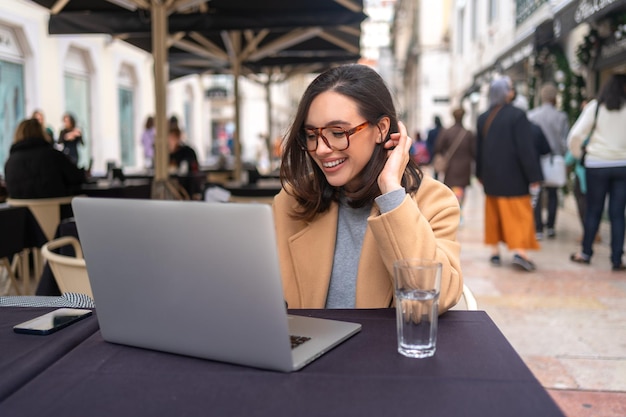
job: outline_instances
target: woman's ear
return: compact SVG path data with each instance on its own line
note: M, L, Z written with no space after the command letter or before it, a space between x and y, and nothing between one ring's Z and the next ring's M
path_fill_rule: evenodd
M377 126L379 131L381 135L377 140L377 143L383 143L387 137L389 133L390 124L390 120L388 116L383 116L377 123L376 127Z

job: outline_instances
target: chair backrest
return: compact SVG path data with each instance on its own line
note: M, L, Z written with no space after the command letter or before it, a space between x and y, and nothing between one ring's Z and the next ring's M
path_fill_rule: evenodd
M464 300L466 305L466 309L469 310L476 310L478 309L477 302L471 290L464 283L463 288L462 297Z
M61 218L61 206L64 205L70 204L74 196L64 196L64 197L33 199L15 199L11 198L7 199L7 203L11 206L25 206L29 208L39 224L47 239L51 241L54 237Z
M48 262L59 288L63 294L68 292L85 294L93 298L85 261L83 258L82 250L79 241L70 235L52 240L43 245L41 251L43 256ZM71 245L76 255L75 257L62 255L52 251L67 245Z

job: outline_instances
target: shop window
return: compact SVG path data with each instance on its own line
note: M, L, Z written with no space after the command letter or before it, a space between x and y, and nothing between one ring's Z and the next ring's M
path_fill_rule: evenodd
M135 150L137 141L135 139L135 98L134 89L136 84L133 70L128 65L123 65L118 76L118 100L119 134L121 158L122 167L132 167L136 165L136 155Z
M78 162L78 166L87 168L91 161L91 151L94 139L91 127L91 110L90 73L86 54L82 51L72 47L68 52L65 63L64 84L65 106L65 111L71 113L74 117L76 121L77 127L81 130L84 144L78 147L79 158Z
M191 145L193 142L193 116L194 112L193 99L193 93L191 88L187 87L185 91L185 96L183 112L184 110L184 122L186 130L185 135L185 140L188 145Z
M135 166L135 148L134 133L133 90L121 87L118 90L119 125L119 132L121 156L121 162L123 167Z
M488 14L487 19L488 17L488 23L491 24L495 22L497 18L498 14L498 0L488 0Z

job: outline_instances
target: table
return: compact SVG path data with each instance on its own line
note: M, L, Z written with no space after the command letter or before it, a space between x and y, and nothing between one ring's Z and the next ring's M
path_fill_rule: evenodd
M402 357L396 350L395 310L391 309L371 310L295 310L291 313L359 322L363 325L361 332L298 372L287 374L250 368L112 344L103 341L99 332L94 333L0 404L0 414L15 416L151 416L155 415L218 416L409 416L494 416L521 417L564 416L558 407L532 374L486 313L479 311L451 311L440 317L437 354L432 358L418 360Z
M4 203L0 205L0 229L1 233L0 244L0 258L9 257L27 248L40 247L47 241L37 221L27 207L21 207L11 206Z
M272 203L274 198L280 191L282 187L279 180L261 180L255 183L243 184L236 182L230 182L221 186L231 193L231 201L236 202L249 202L253 201L257 202Z
M93 317L87 318L59 332L46 336L38 336L19 334L14 333L12 329L13 325L26 321L53 310L53 308L2 307L0 311L0 376L0 411L3 407L2 403L5 399L43 371L87 338L98 330L97 320ZM1 412L0 415L10 415Z
M19 293L23 292L30 293L30 273L28 249L33 248L40 248L47 240L45 235L39 224L28 207L10 206L4 202L0 207L0 266L9 269L8 273L15 290ZM17 265L16 260L21 266L21 275L22 289L19 288L15 274ZM17 254L21 259L14 258Z
M41 296L58 296L62 294L59 288L53 273L48 263L46 263L41 274L35 294ZM72 220L65 220L60 223L55 234L54 239L67 236L71 236L79 239L76 223ZM71 244L58 249L56 252L66 256L75 256L74 250Z
M127 179L124 181L115 180L111 181L102 179L96 182L83 184L81 187L81 192L86 195L92 197L125 198L136 198L147 199L151 198L151 180L146 178L140 179Z

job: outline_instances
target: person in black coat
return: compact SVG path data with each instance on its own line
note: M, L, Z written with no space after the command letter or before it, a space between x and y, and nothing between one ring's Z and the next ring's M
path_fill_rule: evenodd
M490 104L489 110L479 116L477 123L477 142L476 175L483 186L486 197L485 208L485 243L492 248L490 263L500 266L499 243L504 242L513 253L513 265L532 272L536 267L528 257L526 250L540 249L535 236L534 218L529 189L538 187L543 177L533 138L532 129L524 111L514 107L511 103L516 96L509 76L492 81L489 92Z
M75 195L79 193L81 184L85 181L85 173L83 169L77 168L69 158L61 152L54 149L52 144L47 140L42 126L37 119L28 119L21 122L16 130L9 156L5 164L6 185L9 197L19 199L49 198Z
M59 134L58 143L63 145L63 153L67 155L74 164L78 165L79 156L78 149L78 145L84 143L81 130L76 125L76 121L73 115L69 113L65 113L63 116L64 127Z
M169 173L176 175L178 182L186 191L190 198L195 199L200 199L203 185L199 171L199 166L197 156L193 149L182 141L182 132L179 127L172 126L169 131L168 136L169 162Z

